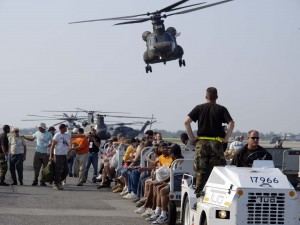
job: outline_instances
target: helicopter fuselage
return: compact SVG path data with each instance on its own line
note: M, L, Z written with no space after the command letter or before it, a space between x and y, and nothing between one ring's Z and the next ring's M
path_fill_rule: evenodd
M124 22L120 22L113 25L120 25L142 23L148 21L152 21L153 29L153 33L146 31L142 34L143 39L146 43L147 49L143 56L145 63L147 64L145 68L147 73L152 72L152 68L149 64L159 63L163 62L165 65L167 61L175 60L178 59L179 67L186 66L185 60L182 57L184 53L183 48L176 43L176 38L178 35L175 28L170 27L165 31L164 23L164 19L170 16L179 15L184 14L229 2L234 0L224 0L208 4L204 2L183 6L179 6L185 3L190 0L180 0L172 4L159 10L154 11L136 15L109 18L71 22L71 23L80 23L100 21L113 20L125 20ZM149 16L145 18L141 18L141 16ZM163 13L169 13L167 14L161 14ZM206 5L200 6L202 4Z
M144 31L143 38L146 42L147 49L144 54L144 60L147 65L157 63L161 63L161 62L165 63L172 60L181 59L183 55L183 50L181 46L177 45L176 38L176 28L170 27L166 31L162 20L158 20L153 23L153 34L148 31Z

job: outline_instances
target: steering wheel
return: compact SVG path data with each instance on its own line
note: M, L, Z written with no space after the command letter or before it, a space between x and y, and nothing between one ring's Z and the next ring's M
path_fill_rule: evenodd
M246 159L246 163L248 166L252 166L254 160L265 160L267 158L267 154L263 151L256 151L254 152L249 154Z

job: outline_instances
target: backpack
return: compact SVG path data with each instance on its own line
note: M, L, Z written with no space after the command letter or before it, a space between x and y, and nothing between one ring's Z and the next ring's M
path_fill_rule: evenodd
M51 159L51 161L49 161L46 167L42 170L42 175L44 183L45 182L53 182L54 178L54 163Z

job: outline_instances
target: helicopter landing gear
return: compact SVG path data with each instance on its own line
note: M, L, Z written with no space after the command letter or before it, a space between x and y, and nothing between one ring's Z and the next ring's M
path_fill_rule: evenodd
M149 65L148 65L144 68L146 69L146 73L151 72L152 74L152 67Z
M179 66L181 67L183 66L181 65L186 66L185 61L184 59L179 59Z

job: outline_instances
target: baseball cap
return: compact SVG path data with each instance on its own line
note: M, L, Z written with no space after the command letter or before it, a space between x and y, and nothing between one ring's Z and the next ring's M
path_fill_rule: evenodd
M48 129L48 131L55 131L56 130L54 126L50 126Z
M73 128L72 133L78 134L77 133L79 132L78 128Z

